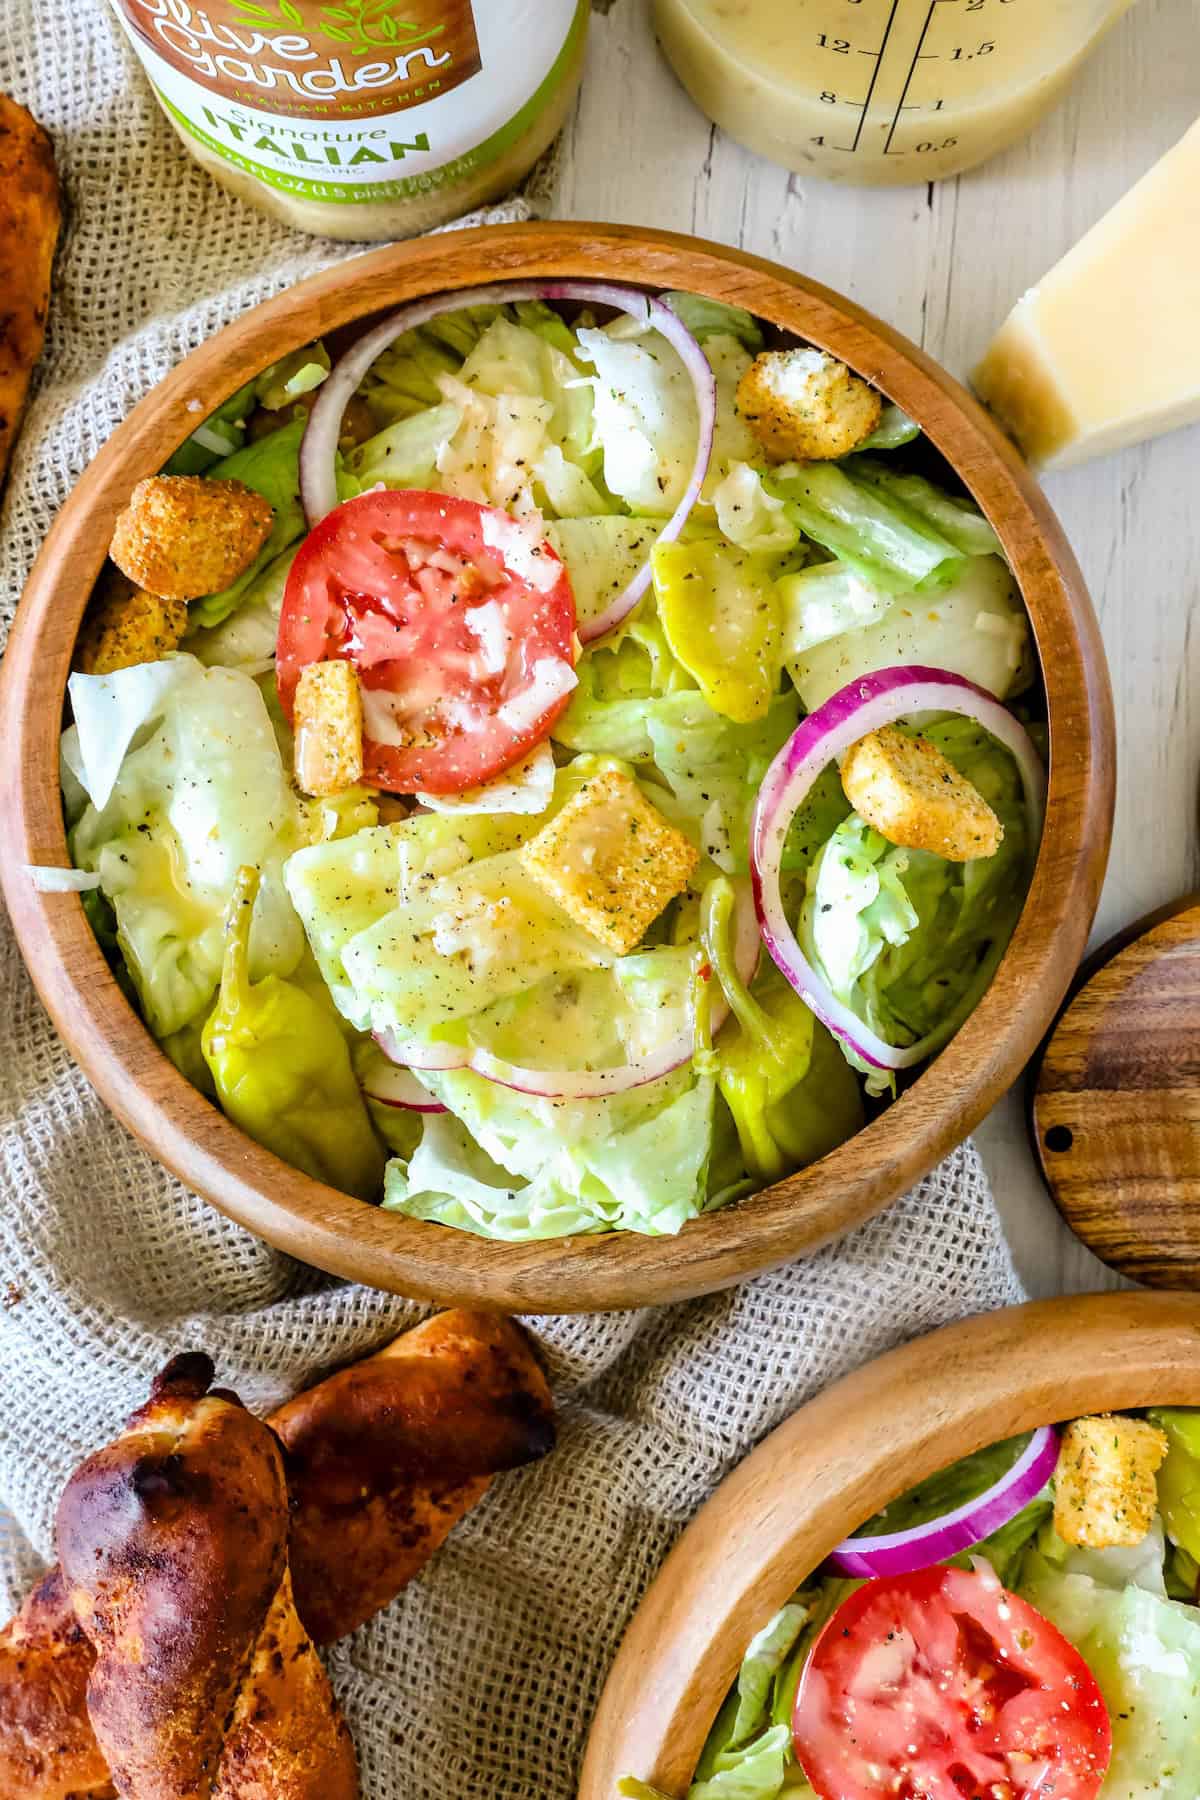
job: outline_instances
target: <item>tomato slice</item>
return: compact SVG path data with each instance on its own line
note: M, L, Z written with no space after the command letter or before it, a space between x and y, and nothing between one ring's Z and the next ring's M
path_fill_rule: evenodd
M281 702L290 720L299 672L313 662L335 658L353 661L360 677L364 711L364 780L394 793L458 793L504 771L547 734L574 688L575 604L562 560L531 524L494 508L432 492L380 490L346 501L323 519L303 542L289 573L278 631L276 673Z
M973 1572L937 1566L898 1577L868 1581L842 1604L819 1637L800 1683L792 1731L797 1757L820 1800L1056 1800L1096 1800L1113 1749L1109 1716L1095 1678L1077 1650L1031 1605L1005 1590L987 1566Z

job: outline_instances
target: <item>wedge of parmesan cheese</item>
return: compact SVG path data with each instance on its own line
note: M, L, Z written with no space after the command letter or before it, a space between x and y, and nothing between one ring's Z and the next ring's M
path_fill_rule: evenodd
M1200 420L1200 121L1066 255L1044 279L1018 301L973 376L973 386L1037 466L1061 468Z

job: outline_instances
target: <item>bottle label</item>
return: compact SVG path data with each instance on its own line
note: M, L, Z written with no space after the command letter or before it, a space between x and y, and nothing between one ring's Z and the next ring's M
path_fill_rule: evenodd
M234 166L285 192L324 202L358 203L411 197L456 182L497 157L524 132L552 96L586 26L586 0L305 0L113 0L114 7L165 109L182 130Z

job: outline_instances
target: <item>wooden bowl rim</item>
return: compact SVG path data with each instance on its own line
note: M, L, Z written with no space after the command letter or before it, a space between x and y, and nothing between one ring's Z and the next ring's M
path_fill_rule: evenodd
M1019 1432L1087 1413L1153 1404L1200 1404L1200 1295L1122 1292L1026 1303L941 1328L883 1355L824 1390L772 1431L716 1488L672 1549L635 1614L609 1672L588 1741L578 1800L612 1800L621 1775L635 1775L671 1795L684 1792L750 1640L839 1541L893 1498L966 1454Z
M30 975L59 1031L108 1106L160 1161L221 1210L275 1246L339 1276L429 1300L533 1312L600 1310L691 1298L778 1265L859 1224L923 1175L976 1125L1034 1052L1084 948L1106 861L1114 799L1114 723L1105 657L1083 579L1057 520L1014 449L965 390L906 339L832 291L763 259L677 234L614 225L541 223L481 228L389 247L341 262L241 316L186 357L138 404L97 455L61 509L26 585L4 662L0 711L20 776L0 796L0 876ZM243 1135L172 1067L122 996L91 933L78 896L35 891L24 866L67 863L57 778L59 719L75 634L118 512L138 478L156 471L206 412L268 362L342 325L423 295L489 280L534 276L621 279L659 291L682 286L734 301L843 358L911 412L994 521L1020 584L1038 643L1050 712L1051 760L1046 832L1025 911L990 989L964 1029L887 1113L819 1163L726 1211L693 1221L676 1240L614 1234L528 1244L495 1243L379 1211L292 1170Z

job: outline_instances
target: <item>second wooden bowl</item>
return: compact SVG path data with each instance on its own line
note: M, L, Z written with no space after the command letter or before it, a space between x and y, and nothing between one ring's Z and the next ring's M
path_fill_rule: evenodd
M687 1791L709 1731L751 1640L838 1543L899 1494L987 1444L1084 1413L1153 1405L1200 1405L1200 1297L1122 1293L1047 1301L1014 1307L936 1331L884 1356L829 1388L769 1435L717 1489L668 1556L629 1629L608 1678L589 1740L578 1800L615 1800L619 1779L631 1774L673 1796Z
M576 1312L672 1301L712 1290L786 1261L857 1225L924 1174L975 1126L1026 1063L1054 1014L1086 941L1106 861L1112 819L1114 754L1111 692L1095 619L1076 563L1053 513L1014 450L970 396L918 349L845 299L773 263L674 234L612 226L541 224L456 233L352 258L262 305L203 344L162 381L104 446L62 509L24 591L3 673L3 733L11 776L0 797L0 875L23 952L48 1012L105 1101L152 1153L219 1208L281 1249L335 1274L422 1298L517 1311ZM1036 871L1020 923L989 992L952 1043L886 1113L822 1161L737 1206L690 1223L677 1239L614 1234L530 1244L498 1244L377 1210L295 1172L244 1136L174 1069L121 995L74 895L35 891L25 866L67 863L57 768L65 686L84 605L105 557L114 519L139 479L156 471L206 413L267 364L298 347L412 299L492 279L604 277L659 290L686 288L734 303L840 357L905 409L957 472L998 531L1032 619L1048 704L1051 755L1046 825Z

